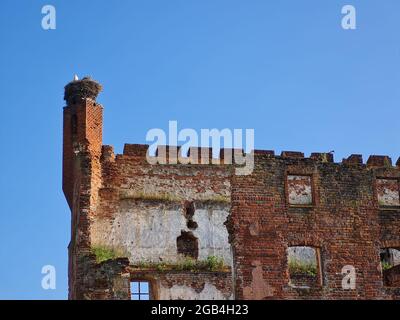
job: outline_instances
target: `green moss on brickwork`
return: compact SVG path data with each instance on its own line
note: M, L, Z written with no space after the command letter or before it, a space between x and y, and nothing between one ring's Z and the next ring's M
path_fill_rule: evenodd
M382 269L383 271L391 269L393 266L393 265L385 261L384 261L380 264L382 265Z
M123 200L134 199L132 200L157 201L164 201L169 202L180 201L181 199L171 194L163 193L149 193L139 192L136 192L132 193L124 193L120 195L120 199Z
M134 268L143 269L154 269L161 272L166 271L188 271L197 272L201 271L224 272L230 269L224 263L223 259L219 257L214 256L210 256L205 260L196 260L190 257L185 257L176 262L150 262L146 261L140 262L133 266Z
M230 201L230 197L220 195L216 195L212 197L211 197L208 199L206 199L207 202L207 200L212 202L229 203Z
M93 246L91 249L91 253L95 255L96 257L96 263L100 263L104 261L111 260L118 258L125 257L127 256L125 252L122 249L105 246L97 245L99 246Z
M222 270L224 267L224 262L222 258L215 256L210 256L208 257L207 257L206 261L205 261L208 268L212 271Z
M134 200L151 201L174 202L179 202L188 200L185 198L168 193L157 193L135 192L130 193L128 192L124 192L120 194L120 200L130 200L128 199ZM202 199L198 199L198 201L206 202L223 203L230 203L230 197L219 195L214 195L216 196L206 197Z

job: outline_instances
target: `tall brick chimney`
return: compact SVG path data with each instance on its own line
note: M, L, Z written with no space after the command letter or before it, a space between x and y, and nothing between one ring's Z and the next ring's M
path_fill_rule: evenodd
M69 299L82 298L76 289L82 286L84 270L82 264L78 262L90 252L90 218L96 208L98 191L101 184L101 166L100 162L102 145L102 125L103 107L95 101L102 87L99 83L85 76L82 80L75 79L65 86L64 99L68 105L64 107L63 116L63 179L62 183L65 196L71 210L71 240L69 246Z
M64 100L68 103L64 110L63 137L63 190L68 203L72 211L73 203L73 198L74 187L79 169L77 166L78 154L85 154L95 156L100 156L102 143L102 117L103 107L95 102L98 94L102 89L101 85L87 76L81 80L75 80L69 83L65 87Z

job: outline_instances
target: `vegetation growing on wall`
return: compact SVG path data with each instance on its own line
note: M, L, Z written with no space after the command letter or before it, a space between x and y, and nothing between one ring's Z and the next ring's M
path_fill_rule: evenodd
M382 269L383 271L391 269L393 266L393 265L388 262L384 261L381 262L382 266Z
M91 253L95 255L96 257L96 261L97 263L101 263L101 262L118 258L125 257L127 256L125 252L122 249L111 247L99 245L97 246L93 246L91 249Z
M176 262L154 262L142 261L132 267L139 269L154 269L158 271L190 271L195 272L204 271L221 272L228 271L229 267L225 265L223 259L219 257L215 256L210 256L203 260L196 260L190 257L185 257Z
M137 192L126 192L128 191L120 193L120 199L123 200L130 200L128 199L135 200L150 201L171 202L178 202L185 201L186 199L173 194L167 193L159 193ZM197 200L203 202L226 203L230 203L230 197L221 195L216 195L212 196Z
M303 262L294 259L289 261L289 271L291 275L302 275L317 276L317 268L316 264Z

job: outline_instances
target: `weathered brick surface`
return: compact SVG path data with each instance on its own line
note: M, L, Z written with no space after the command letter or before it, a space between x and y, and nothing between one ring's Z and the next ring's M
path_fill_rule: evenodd
M254 173L249 176L232 176L232 209L230 221L236 276L236 298L250 299L255 298L270 299L287 298L362 299L389 298L396 297L384 289L380 267L379 249L386 246L399 247L400 239L399 210L382 211L378 204L375 183L377 176L399 178L400 174L398 169L390 167L368 167L364 165L348 165L317 161L304 158L268 157L257 154ZM303 290L290 287L286 251L289 246L301 246L304 245L319 248L321 255L321 264L322 286L317 290ZM309 207L298 207L289 205L287 197L287 185L285 177L289 174L311 175L314 188L314 205ZM341 270L346 265L354 265L357 274L355 290L343 290ZM257 280L253 271L258 268ZM260 288L264 288L263 295Z
M101 172L100 167L100 162L102 139L102 106L89 99L78 100L75 104L64 107L63 163L63 189L68 203L71 209L71 241L69 247L69 296L74 297L78 292L82 278L77 261L89 250L90 246L89 233L90 221L90 215L94 212L97 201L98 189L101 183L100 176Z
M79 264L80 272L84 275L76 291L76 295L73 297L74 299L99 300L130 300L130 274L127 270L129 263L128 259L122 258L105 261L101 263L96 263L94 256L86 255L81 257L78 263Z
M384 281L386 286L391 287L395 287L399 288L400 286L400 265L397 265L397 266L390 269L384 271Z
M236 176L233 166L228 165L227 155L242 151L221 152L221 164L149 164L146 159L147 145L125 145L123 154L115 155L112 146L102 146L102 107L91 99L83 97L64 108L63 189L71 211L71 241L69 247L69 299L130 299L129 281L137 278L150 279L155 298L290 299L400 299L397 268L385 273L386 282L391 283L390 287L384 285L379 254L381 248L400 248L400 209L397 205L396 184L400 179L400 161L393 167L390 158L383 156L371 156L365 165L360 155L353 155L339 163L333 163L333 154L313 153L310 158L304 158L304 153L285 151L278 157L273 151L255 150L255 170L250 176ZM198 253L219 252L234 272L206 272L138 270L131 267L135 257L135 249L130 233L151 230L157 223L155 211L164 222L166 212L176 220L168 232L178 232L168 248L179 245L178 236L189 232L198 237ZM320 263L318 276L321 281L306 288L296 288L290 285L287 250L291 246L309 246L317 249ZM94 244L116 244L129 251L125 258L97 263L90 251ZM351 264L356 270L356 286L354 290L343 290L341 268ZM155 219L151 221L140 220L130 229L133 215L140 216L138 212ZM200 153L211 155L210 150L191 150L189 156L196 159ZM162 250L154 250L153 262L162 262ZM302 277L297 282L307 284L310 279ZM164 147L167 152L167 162L171 148Z
M231 299L233 293L231 272L194 272L170 271L162 272L155 270L151 271L143 271L131 270L131 280L150 280L152 287L152 299L174 299L191 300L210 299L213 295L215 299ZM192 289L191 291L183 291L179 289L183 287L188 287Z

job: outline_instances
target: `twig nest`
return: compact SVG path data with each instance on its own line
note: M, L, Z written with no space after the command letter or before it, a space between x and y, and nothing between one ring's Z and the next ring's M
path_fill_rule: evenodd
M95 101L98 95L102 90L102 85L89 77L85 77L80 80L74 80L69 83L65 86L64 100L69 104L75 104L81 100L89 98Z

